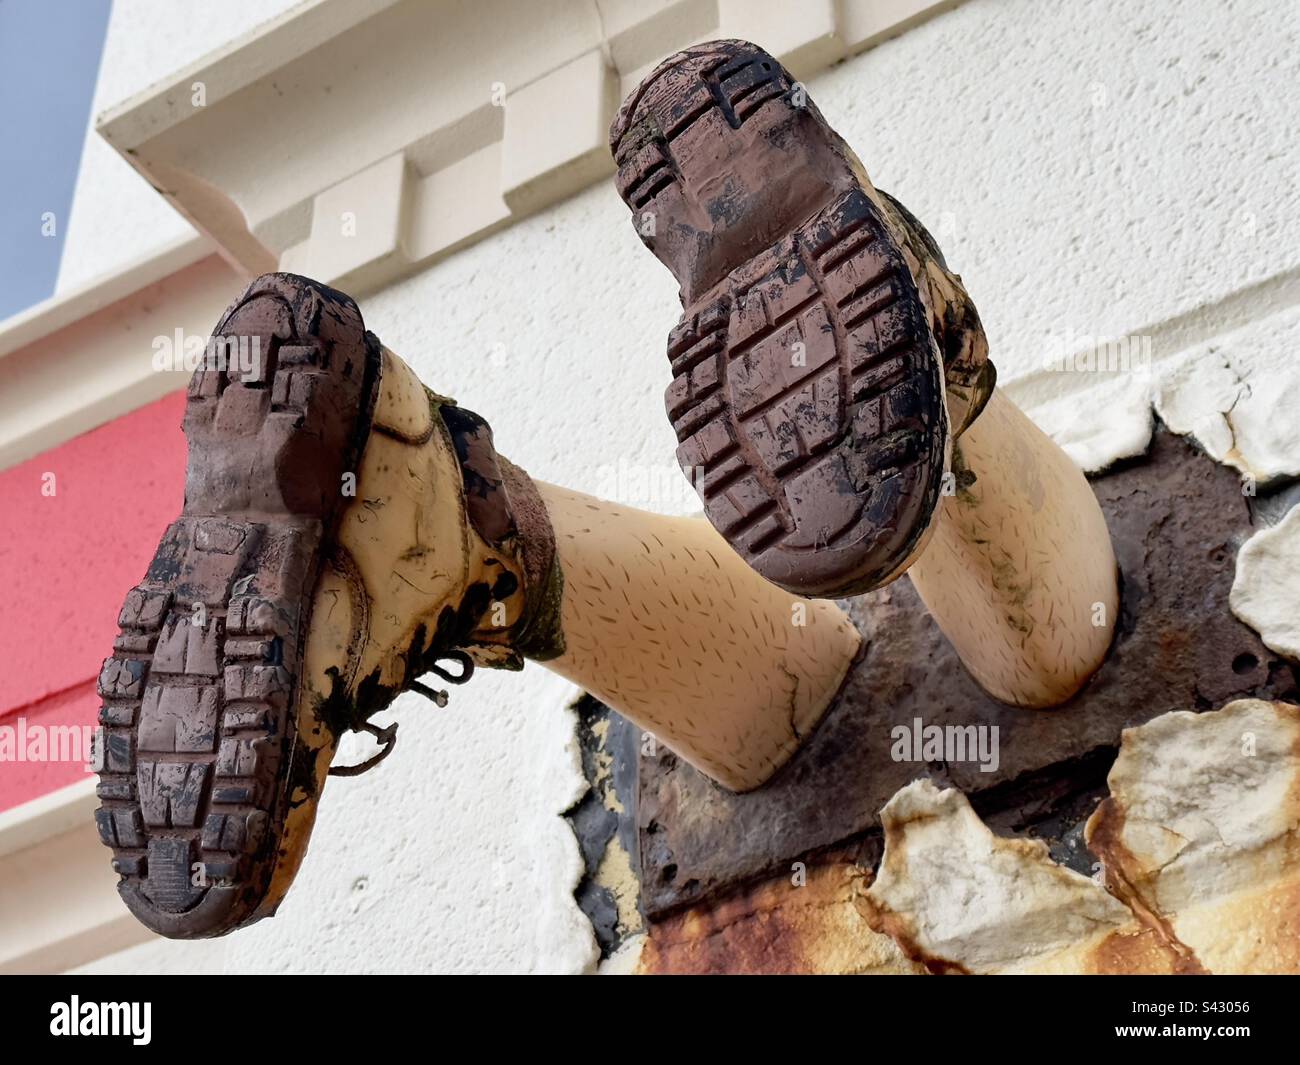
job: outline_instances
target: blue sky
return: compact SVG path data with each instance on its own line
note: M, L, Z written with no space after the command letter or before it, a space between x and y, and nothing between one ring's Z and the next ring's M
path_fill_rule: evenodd
M111 0L0 0L0 321L52 295L56 281L80 158L86 134ZM53 214L53 236L43 234L43 215Z

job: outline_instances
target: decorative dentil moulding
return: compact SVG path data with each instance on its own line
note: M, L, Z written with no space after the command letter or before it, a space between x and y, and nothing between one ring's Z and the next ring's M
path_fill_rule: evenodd
M959 0L806 0L795 18L787 0L313 0L271 21L100 116L98 131L244 274L290 269L360 293L383 285L586 186L612 171L605 135L620 98L664 55L704 39L732 36L760 41L801 79L953 5Z

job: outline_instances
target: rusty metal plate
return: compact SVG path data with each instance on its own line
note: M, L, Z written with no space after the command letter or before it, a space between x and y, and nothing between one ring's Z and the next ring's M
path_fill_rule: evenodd
M993 826L1013 830L1054 817L1088 793L1099 794L1123 729L1173 710L1209 710L1241 696L1297 701L1297 671L1229 613L1228 600L1238 546L1254 531L1250 502L1236 473L1214 461L1185 439L1158 428L1147 456L1092 480L1108 522L1123 576L1122 605L1115 647L1091 683L1069 703L1050 712L1015 709L991 699L971 680L906 579L845 604L870 643L837 702L802 749L767 785L743 796L727 792L666 750L639 760L637 820L643 910L653 920L731 887L780 870L812 852L859 839L867 861L878 836L878 810L897 789L921 775L962 789ZM897 762L890 757L891 729L918 718L928 725L996 725L1000 730L1000 763L992 773L971 764Z

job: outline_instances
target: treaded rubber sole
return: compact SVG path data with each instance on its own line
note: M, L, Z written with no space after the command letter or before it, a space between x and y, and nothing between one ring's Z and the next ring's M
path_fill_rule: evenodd
M163 537L144 580L128 594L119 618L120 633L100 675L102 739L97 826L120 876L119 891L131 911L153 931L176 939L218 935L265 915L263 905L278 862L299 860L280 846L289 806L316 802L316 764L321 743L304 744L300 729L322 727L299 708L303 646L321 557L343 508L342 474L355 470L369 427L379 356L379 342L366 333L357 306L345 296L293 275L267 275L255 281L224 315L213 337L243 338L256 355L250 373L200 366L190 381L184 425L189 447L185 506Z
M654 235L642 237L681 281L686 314L667 342L673 379L664 398L679 443L678 460L698 490L709 520L756 572L794 594L839 597L866 591L898 575L920 543L940 495L948 442L942 358L925 307L901 248L825 122L771 56L741 42L719 42L689 50L666 62L630 97L612 131L620 192L634 211L655 213Z

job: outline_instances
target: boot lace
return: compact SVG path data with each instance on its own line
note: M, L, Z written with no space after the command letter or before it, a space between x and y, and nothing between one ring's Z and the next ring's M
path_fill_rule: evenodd
M352 777L361 775L380 763L392 752L396 742L397 721L381 728L368 720L355 727L354 731L370 733L381 746L380 750L362 763L349 766L331 766L328 773L333 776ZM474 664L468 655L462 651L452 650L442 655L442 660L459 663L460 673L449 672L434 661L428 672L435 674L450 684L459 685L466 683L473 674ZM410 689L423 695L440 708L448 705L449 693L445 690L436 690L416 679L409 683Z

